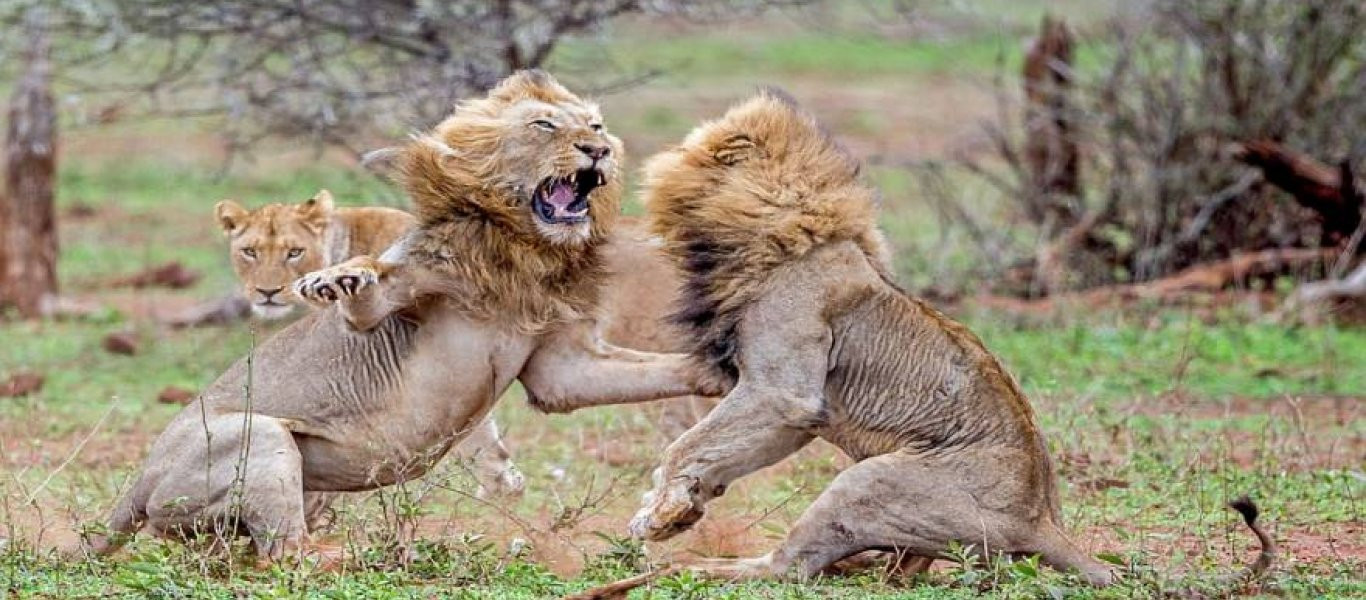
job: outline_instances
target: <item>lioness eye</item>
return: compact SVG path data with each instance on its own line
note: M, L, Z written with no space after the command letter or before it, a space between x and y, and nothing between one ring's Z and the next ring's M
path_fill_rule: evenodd
M257 255L255 248L243 248L241 251L244 256L254 259Z
M547 120L538 119L531 122L531 125L548 131L552 131L556 129L555 124Z
M291 248L288 252L288 258L292 259L297 258L303 255L305 249L299 248Z
M601 132L603 129L603 125L599 123L595 123L590 125L590 127L593 131L597 132Z

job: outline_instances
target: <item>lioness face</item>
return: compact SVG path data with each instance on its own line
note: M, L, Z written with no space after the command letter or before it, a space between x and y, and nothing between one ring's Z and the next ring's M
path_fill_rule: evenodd
M250 212L231 200L221 201L214 209L221 227L229 239L230 260L242 286L243 294L251 301L254 314L264 319L276 319L289 315L296 300L291 290L291 283L302 275L325 267L324 237L332 208L331 196L324 190L312 199L296 205L268 204Z

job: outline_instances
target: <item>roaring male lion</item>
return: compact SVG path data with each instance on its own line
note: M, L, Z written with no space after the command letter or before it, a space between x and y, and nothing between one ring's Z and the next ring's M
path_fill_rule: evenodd
M760 558L711 560L694 565L700 572L721 577L812 576L836 561L867 550L895 551L906 557L906 569L922 569L956 542L990 555L1037 555L1057 569L1075 569L1096 586L1112 582L1111 568L1080 551L1064 534L1054 471L1028 401L997 360L969 330L897 287L891 278L885 241L875 224L875 193L858 180L860 165L789 98L778 92L765 92L692 131L681 144L656 156L647 164L645 197L652 227L686 273L683 309L675 316L691 338L691 354L718 385L735 387L706 418L669 446L644 505L629 525L633 536L662 540L686 530L703 516L703 506L740 477L781 460L819 436L837 446L858 462L838 475L798 521L777 549ZM1267 557L1273 548L1249 516Z
M291 284L301 276L359 255L379 255L417 224L417 219L405 211L384 207L337 207L329 190L320 190L313 197L298 204L270 203L249 211L233 200L221 200L214 208L215 218L229 241L229 258L244 295L252 300L252 311L266 320L285 317L297 303ZM523 491L525 478L515 465L501 440L495 419L489 417L471 431L468 437L455 447L456 454L471 470L479 485L477 496L484 497L488 494L513 495ZM311 495L307 498L310 525L321 521L332 498L331 494Z
M619 140L605 131L598 109L537 70L512 74L482 98L463 102L432 133L415 138L400 154L400 182L415 205L420 225L379 260L361 256L303 278L294 288L304 299L334 306L305 316L263 343L252 355L238 362L175 419L154 443L142 472L116 506L105 533L90 536L92 550L107 554L144 526L161 534L244 529L263 558L276 559L307 541L303 493L371 489L421 476L487 414L514 379L521 382L533 407L548 412L693 394L718 395L726 390L702 379L686 355L644 353L614 347L596 338L594 318L603 271L600 251L620 201Z

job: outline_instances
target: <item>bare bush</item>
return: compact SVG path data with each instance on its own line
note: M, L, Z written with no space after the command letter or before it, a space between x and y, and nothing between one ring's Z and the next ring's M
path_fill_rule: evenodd
M1053 85L1042 103L1062 126L1039 133L1034 89L1024 125L1013 122L1010 109L988 131L994 149L988 157L966 157L962 164L1012 202L1014 221L1036 234L1014 232L991 247L1013 247L1014 260L1001 261L995 275L1005 292L1036 295L1116 283L1150 281L1201 263L1267 249L1331 246L1342 242L1358 221L1341 216L1359 214L1359 206L1330 213L1295 201L1232 149L1254 140L1268 140L1331 163L1344 162L1344 172L1361 172L1366 145L1356 133L1366 116L1366 7L1352 0L1299 2L1160 0L1140 13L1117 16L1090 45L1101 56L1095 69L1079 69L1055 58L1048 66L1066 86ZM1048 139L1068 135L1088 165L1079 186L1060 195L1058 183L1075 157L1064 156L1068 145ZM1055 156L1043 158L1053 176L1042 178L1037 156L1042 144L1052 144ZM1039 46L1058 43L1057 23L1046 21Z
M372 136L392 137L413 129L428 128L448 113L454 101L486 89L514 70L541 66L566 37L590 33L615 16L635 12L703 17L768 4L760 0L522 0L464 1L399 0L211 0L191 3L178 0L15 0L0 6L0 23L14 28L36 9L44 10L62 48L65 85L86 101L88 118L98 121L141 115L174 116L220 115L231 146L240 150L266 137L304 138L323 144L363 150ZM593 72L604 86L613 78L631 77L600 64Z

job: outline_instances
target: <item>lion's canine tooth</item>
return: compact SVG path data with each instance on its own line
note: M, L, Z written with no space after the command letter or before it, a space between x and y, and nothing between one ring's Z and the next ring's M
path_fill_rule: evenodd
M577 171L574 172L573 172L569 175L568 179L571 184L576 184L577 182Z

